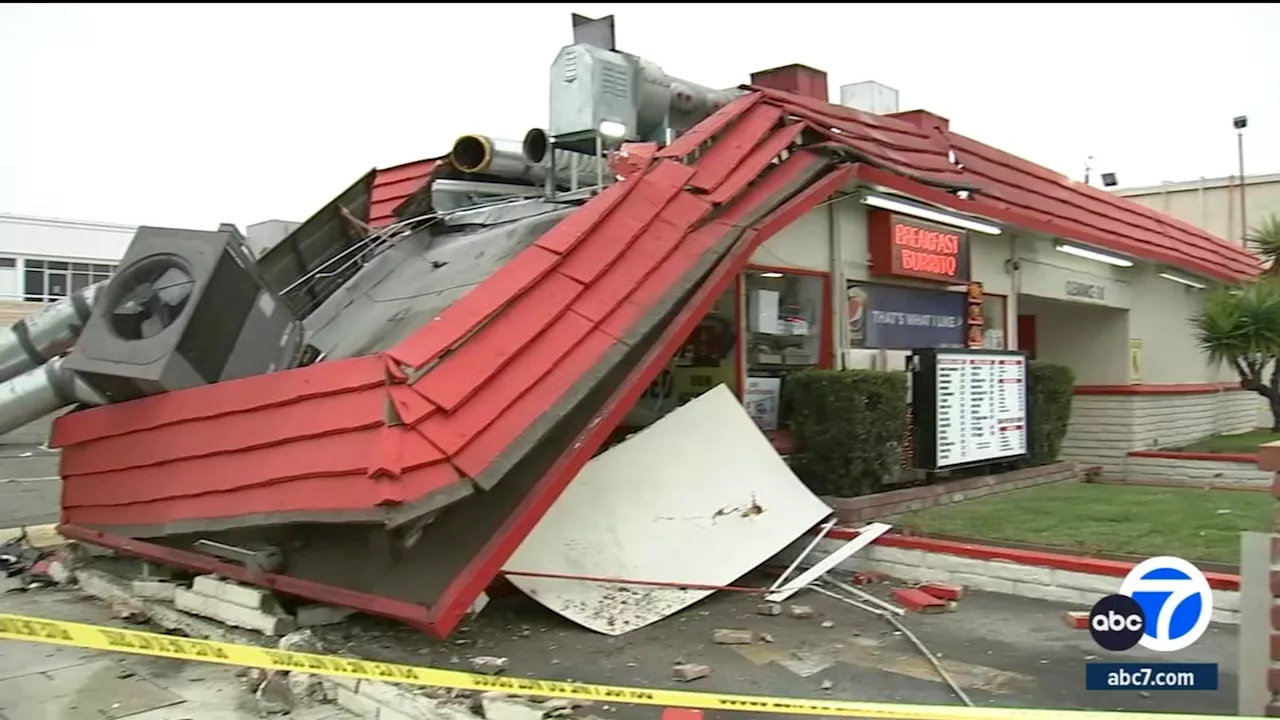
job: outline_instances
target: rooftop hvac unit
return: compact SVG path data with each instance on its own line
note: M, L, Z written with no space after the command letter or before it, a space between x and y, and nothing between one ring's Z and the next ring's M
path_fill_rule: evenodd
M551 67L550 119L548 131L558 147L589 153L594 153L596 140L603 134L616 141L646 141L663 143L699 122L741 93L736 90L715 90L669 76L656 64L633 55L582 42L560 49Z
M886 115L899 112L898 90L874 81L865 81L846 85L840 88L840 102L843 106L879 115Z
M74 371L111 402L269 372L293 366L302 346L302 327L265 284L243 238L233 225L223 225L215 232L139 227L116 273L101 294L83 332L63 366Z

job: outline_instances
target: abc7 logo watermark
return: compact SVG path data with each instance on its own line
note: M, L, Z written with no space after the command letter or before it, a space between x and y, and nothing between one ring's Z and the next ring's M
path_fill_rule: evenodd
M1145 614L1141 605L1134 599L1125 595L1113 594L1103 598L1094 605L1090 613L1089 628L1093 639L1103 648L1113 651L1125 651L1137 645L1145 633L1146 623Z
M1164 652L1176 651L1190 646L1205 632L1211 620L1213 599L1207 579L1193 564L1179 558L1166 556L1149 559L1139 564L1124 579L1119 593L1104 597L1095 604L1090 613L1089 629L1094 641L1107 650L1126 651L1140 644L1146 649Z

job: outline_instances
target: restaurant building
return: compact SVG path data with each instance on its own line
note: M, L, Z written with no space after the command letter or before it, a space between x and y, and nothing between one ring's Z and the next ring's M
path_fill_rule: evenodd
M1231 370L1211 366L1195 344L1189 322L1206 291L1251 277L1257 262L1244 250L1176 218L1096 189L950 131L948 120L925 111L850 114L892 149L922 135L947 142L950 159L973 189L945 191L875 168L864 168L840 193L757 248L746 271L709 314L680 353L629 416L626 425L641 426L721 381L735 386L760 425L783 451L790 445L778 403L788 375L807 367L904 369L911 348L973 347L1024 350L1031 359L1068 365L1076 375L1076 398L1063 456L1120 475L1128 451L1175 446L1212 434L1249 430L1257 425L1261 399L1240 389ZM799 65L752 75L752 84L827 101L826 74Z

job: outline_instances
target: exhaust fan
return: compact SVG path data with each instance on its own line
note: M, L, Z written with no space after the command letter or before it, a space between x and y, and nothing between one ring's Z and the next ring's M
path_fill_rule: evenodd
M65 365L111 402L295 367L302 343L302 328L282 302L267 288L242 236L234 226L224 225L214 232L140 227L114 277L110 280Z

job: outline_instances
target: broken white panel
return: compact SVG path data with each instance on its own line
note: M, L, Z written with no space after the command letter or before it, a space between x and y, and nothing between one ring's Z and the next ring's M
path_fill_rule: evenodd
M677 409L644 430L588 462L505 565L505 571L726 586L781 551L830 514L830 508L806 488L774 450L730 390L722 384ZM581 625L606 635L619 635L653 623L711 594L712 590L508 575L513 584L548 608Z
M766 600L773 602L783 602L800 590L811 584L832 570L859 550L865 547L889 530L891 526L884 523L871 523L860 531L858 535L784 586L766 596Z

